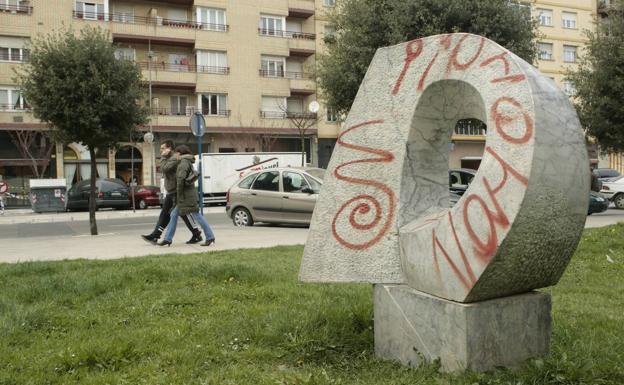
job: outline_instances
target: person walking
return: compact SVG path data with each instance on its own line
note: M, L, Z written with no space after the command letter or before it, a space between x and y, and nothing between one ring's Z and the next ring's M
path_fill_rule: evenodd
M193 167L195 159L187 145L178 145L175 150L175 156L180 162L177 169L176 178L176 188L177 192L176 199L176 205L171 213L171 218L163 239L158 245L161 246L170 246L176 230L178 215L185 217L192 223L199 223L203 230L206 240L201 246L209 246L215 242L215 237L210 226L204 217L199 211L198 198L198 190L195 186L195 181L197 177Z
M151 234L141 236L144 240L155 245L164 230L170 222L171 217L171 213L176 201L176 174L179 162L174 155L173 148L173 141L169 140L165 140L160 147L160 153L161 157L160 166L162 172L165 180L165 188L166 194L160 214L156 225ZM187 227L192 234L192 238L185 243L189 244L194 244L202 241L201 232L198 226L194 226L185 215L183 219Z

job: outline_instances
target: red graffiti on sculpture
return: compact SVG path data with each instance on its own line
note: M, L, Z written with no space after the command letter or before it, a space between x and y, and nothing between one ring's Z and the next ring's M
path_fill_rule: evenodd
M360 194L350 199L339 208L332 221L332 233L335 239L344 247L354 250L362 250L367 249L379 242L389 229L393 221L396 204L395 194L386 184L372 180L347 176L341 173L342 168L356 164L369 163L386 163L394 161L394 155L387 151L348 143L343 140L344 136L356 130L372 125L383 123L383 120L372 120L352 126L340 134L337 140L337 145L350 149L378 156L374 158L366 158L343 163L335 168L334 176L339 180L358 185L376 188L385 194L388 200L388 211L382 224L384 213L379 199L369 194ZM354 229L360 231L368 231L379 228L372 238L366 241L357 242L340 235L337 226L337 222L347 208L351 208L348 217L350 226ZM369 214L373 211L372 220L362 223L358 217Z

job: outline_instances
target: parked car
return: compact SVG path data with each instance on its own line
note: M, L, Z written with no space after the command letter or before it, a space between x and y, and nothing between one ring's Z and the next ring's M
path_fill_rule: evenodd
M594 191L590 191L589 201L588 216L595 213L599 213L603 212L607 210L609 205L609 200L603 196L599 193Z
M613 178L603 182L602 184L602 188L600 192L603 196L607 198L615 204L616 208L620 209L624 209L624 175L619 177Z
M235 226L251 226L256 222L302 224L309 224L322 184L322 180L314 176L305 168L277 168L269 170L261 170L248 175L233 185L229 190L226 197L226 213L232 220ZM310 171L319 175L318 171Z
M449 188L450 192L462 196L468 188L473 179L476 174L477 170L464 168L457 169L449 169Z
M592 170L592 171L598 178L601 182L609 181L621 176L620 172L614 169L610 168L597 168Z
M161 205L160 198L160 188L155 186L146 186L140 185L135 188L134 198L135 202L135 208L145 209L151 206L157 206ZM129 193L129 199L131 205L132 203L132 189Z
M96 179L96 208L112 208L127 209L131 207L129 199L128 188L124 182L118 179ZM67 199L66 210L73 210L88 209L89 205L90 191L90 180L84 180L72 186L67 193Z

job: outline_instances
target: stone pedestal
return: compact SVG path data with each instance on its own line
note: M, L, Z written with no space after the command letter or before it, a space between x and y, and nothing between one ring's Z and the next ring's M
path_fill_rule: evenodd
M511 367L520 365L528 358L548 354L551 329L551 295L535 292L472 303L457 303L423 293L404 285L391 285L375 284L374 289L374 316L375 354L382 358L399 361L405 365L416 367L424 360L429 363L439 357L442 371L455 371L460 370L487 371L498 366Z

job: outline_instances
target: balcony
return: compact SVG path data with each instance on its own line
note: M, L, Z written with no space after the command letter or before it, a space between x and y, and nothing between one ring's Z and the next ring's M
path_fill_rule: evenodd
M183 112L177 109L172 110L171 108L152 108L152 115L157 116L184 116L189 117L197 111L201 111L197 108L192 106L187 106ZM229 117L231 112L230 110L224 110L212 111L213 113L208 109L205 109L201 112L207 117Z
M13 105L5 104L0 104L0 125L9 125L18 123L19 124L27 123L31 124L40 123L39 120L35 119L29 106L25 106L21 107Z
M130 40L130 36L135 36L133 43L145 43L149 40L154 44L162 44L194 47L197 33L201 31L228 32L229 26L225 24L220 24L202 23L190 20L183 20L169 19L158 16L154 17L137 16L124 13L113 13L73 11L73 15L74 19L89 21L100 21L111 22L111 31L114 36L123 36Z
M177 64L161 62L160 63L154 62L151 63L147 62L138 62L137 65L143 70L161 71L178 72L204 73L213 74L228 75L230 71L229 67L200 66L187 64Z
M281 111L266 111L260 110L260 117L270 119L290 119L305 120L303 119L316 120L318 115L315 113L294 112L286 111L287 112Z
M258 74L262 77L275 78L299 79L314 79L314 74L301 72L277 71L268 70L260 69Z
M463 119L458 121L454 129L452 140L461 141L485 141L487 133L487 126L482 122L478 120L474 119Z
M288 17L306 19L315 15L315 1L311 0L288 0Z
M258 28L258 31L261 36L278 37L295 39L314 40L316 39L316 34L312 33L308 33L291 31L280 30L270 29Z
M32 6L25 4L30 2L25 2L21 1L20 3L25 3L23 4L14 5L6 4L0 4L0 13L4 13L21 14L31 15L33 10Z

